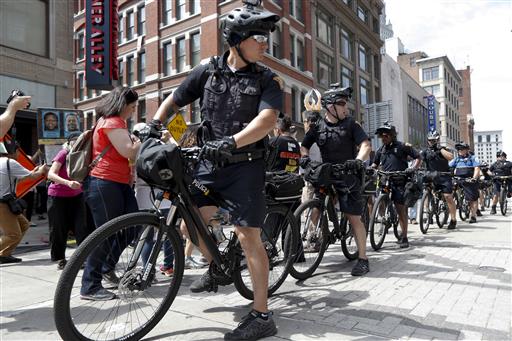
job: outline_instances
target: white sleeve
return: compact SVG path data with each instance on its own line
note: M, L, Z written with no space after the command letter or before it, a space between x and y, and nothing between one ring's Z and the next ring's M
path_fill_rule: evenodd
M11 159L7 162L9 162L11 177L17 179L22 178L31 174L31 172L25 168L15 160Z

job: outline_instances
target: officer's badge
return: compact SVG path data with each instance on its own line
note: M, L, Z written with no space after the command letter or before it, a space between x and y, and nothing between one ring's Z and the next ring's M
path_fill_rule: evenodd
M273 79L274 80L278 83L281 90L285 89L284 88L284 83L283 79L278 76L274 76Z

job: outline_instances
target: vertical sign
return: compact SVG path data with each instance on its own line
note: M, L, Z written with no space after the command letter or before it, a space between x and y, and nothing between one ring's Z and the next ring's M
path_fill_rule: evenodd
M86 0L86 30L85 39L86 61L86 84L88 88L93 89L109 90L113 88L112 79L118 79L117 70L117 0Z
M427 101L428 119L428 127L429 131L435 131L436 129L436 119L435 104L435 100L436 102L435 96L431 95L427 97Z

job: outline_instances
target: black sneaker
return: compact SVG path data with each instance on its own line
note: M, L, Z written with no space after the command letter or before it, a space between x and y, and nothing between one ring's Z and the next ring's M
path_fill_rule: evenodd
M264 318L261 313L256 312L253 310L246 316L242 320L237 327L233 331L228 333L224 335L224 340L257 340L263 338L272 336L277 334L277 329L272 317L272 312L267 313L267 319Z
M82 300L99 301L106 301L114 299L118 297L113 293L109 291L104 288L100 288L99 290L92 294L81 294L80 297Z
M359 257L358 261L351 271L351 275L354 276L361 276L369 272L369 263L368 259L360 259Z
M469 221L470 224L474 223L478 222L477 221L476 217L472 216Z
M478 209L477 210L476 215L479 217L483 216L482 215L481 211Z
M483 205L480 209L481 212L485 212L485 208Z
M400 248L408 248L409 246L408 238L406 237L405 237L401 239L400 244Z
M205 291L209 292L214 291L212 292L217 292L218 286L214 279L212 277L210 273L210 272L209 268L199 279L197 279L191 284L190 289L193 293L197 293Z
M492 206L491 209L490 214L493 215L497 214L496 207L497 206Z
M451 220L447 228L449 230L455 229L457 222L456 220Z
M59 260L57 264L57 269L59 270L63 270L66 264L67 264L67 260L65 259L61 259L63 260Z
M119 278L116 274L114 270L113 270L103 274L103 281L102 283L104 288L109 289L113 289L118 287L120 282Z
M22 259L21 258L17 258L12 256L0 256L0 264L18 263L22 261Z

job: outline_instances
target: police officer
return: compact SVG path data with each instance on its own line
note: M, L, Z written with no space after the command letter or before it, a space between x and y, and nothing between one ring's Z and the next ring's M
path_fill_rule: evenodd
M279 16L260 7L260 0L244 0L244 7L235 9L228 13L222 24L223 36L230 48L223 56L212 57L209 64L196 66L173 94L166 99L159 108L151 124L154 131L169 114L200 98L201 113L204 126L211 126L209 133L211 140L204 145L205 154L214 159L221 156L227 161L224 167L213 168L206 161L199 163L195 175L201 182L233 204L230 213L250 271L254 290L253 310L247 315L235 330L225 335L226 340L254 340L276 334L277 330L267 305L268 280L269 268L268 258L260 237L265 211L264 182L264 145L263 140L274 127L283 103L282 80L269 69L258 64L263 58L268 46L268 36L275 28L275 23L280 20ZM191 284L192 292L211 291L215 284L225 285L230 282L217 282L208 271ZM209 199L198 194L196 201L204 220L208 222L218 209ZM211 262L212 258L201 240L199 245L205 257Z
M291 128L292 124L290 116L281 115L278 119L274 132L275 136L270 139L269 146L276 149L276 156L270 168L271 171L285 171L293 173L297 173L299 169L300 150L300 146L296 139L291 136Z
M363 161L367 159L371 150L371 145L368 138L361 125L348 115L347 103L351 97L352 87L342 88L337 84L332 84L322 97L322 105L326 110L325 117L317 122L316 126L307 132L301 147L301 153L303 157L301 161L301 167L305 167L309 162L309 149L316 142L320 150L323 162L334 163L344 163L362 171L364 168ZM366 231L361 218L364 204L361 195L361 182L356 176L347 176L347 183L356 184L351 189L347 200L339 200L341 211L345 213L355 232L359 255L358 261L353 268L351 272L353 276L361 276L369 271L369 263L366 254ZM339 199L343 196L339 193Z
M465 197L470 204L471 217L468 223L476 223L476 213L478 206L479 188L478 179L480 175L480 164L477 158L469 152L469 145L463 141L455 145L458 155L450 161L449 166L455 168L454 173L456 176L470 179L470 182L464 182L460 185L463 187Z
M414 160L410 170L417 169L421 162L419 153L410 145L397 141L397 135L396 128L392 125L386 122L376 130L375 134L380 138L383 144L376 152L374 161L372 165L373 168L380 166L383 171L404 171L408 169L408 157ZM399 221L402 231L402 238L400 241L400 248L408 248L409 246L407 234L408 230L407 208L405 205L405 179L401 180L397 180L391 183L392 190L392 194L391 198L394 203L397 212L399 216Z
M493 175L500 176L507 176L512 175L512 162L507 161L507 155L504 151L500 150L496 153L497 161L492 164L489 170ZM496 179L493 182L493 191L494 193L493 200L490 214L496 214L496 206L499 199L499 195L501 188L501 182ZM507 179L508 189L508 195L512 194L512 181Z
M427 170L433 172L449 172L450 170L448 163L453 159L453 154L445 147L439 145L440 136L437 131L432 131L427 135L428 147L420 152L421 159L425 162ZM433 182L436 189L440 189L445 197L449 209L451 220L448 226L448 229L454 229L457 223L456 216L456 207L452 193L453 189L452 181L450 175L439 175L435 177Z
M481 162L480 167L481 174L480 179L479 188L480 186L479 193L479 203L480 209L477 209L477 216L482 216L481 212L485 211L485 207L484 203L485 199L485 190L489 185L489 183L492 183L492 176L491 176L488 163L484 162Z

